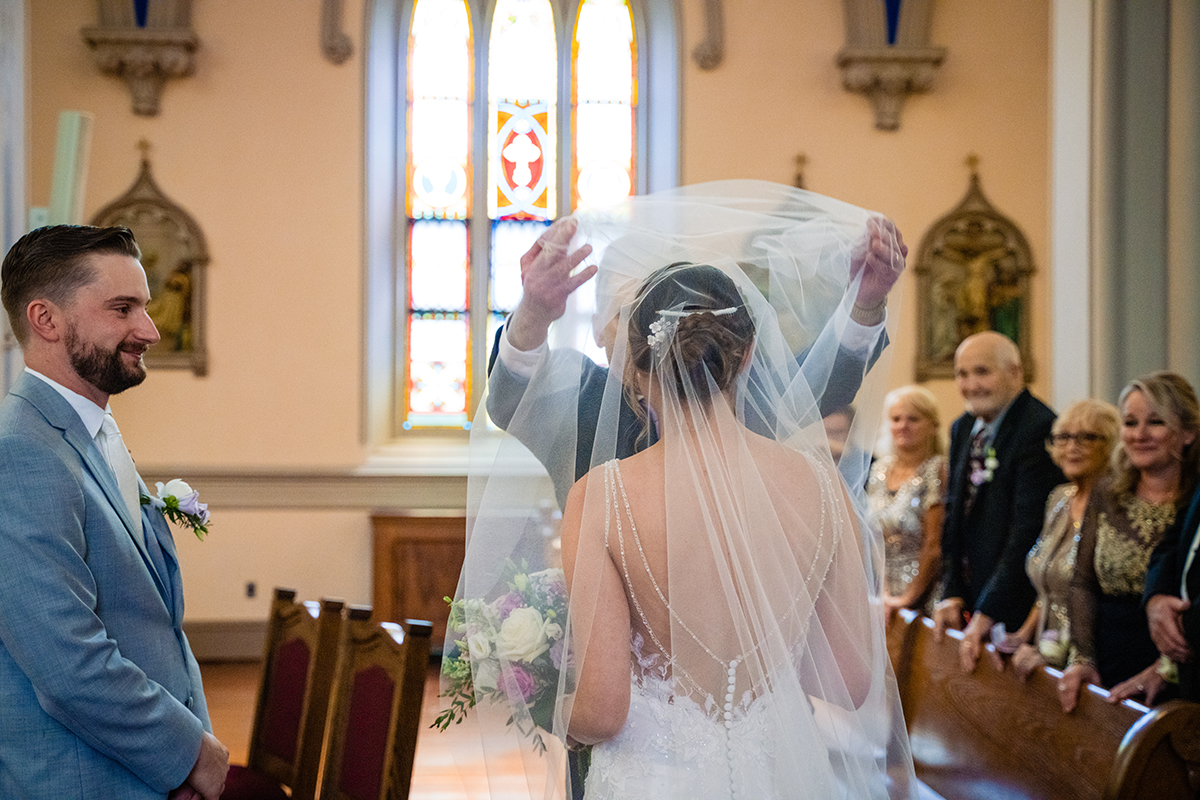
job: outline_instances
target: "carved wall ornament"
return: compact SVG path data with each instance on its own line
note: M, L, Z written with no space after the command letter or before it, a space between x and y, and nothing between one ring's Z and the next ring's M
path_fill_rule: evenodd
M692 51L693 59L700 69L708 71L713 70L723 62L725 48L724 39L724 26L722 0L703 0L705 19L705 37Z
M342 64L353 54L353 45L348 35L341 30L342 14L342 0L323 0L322 4L320 42L323 55L334 64Z
M874 109L876 129L884 130L899 129L901 108L907 95L928 91L946 54L945 48L931 46L929 42L934 0L843 0L846 29L846 44L836 57L843 74L843 85L847 90L867 95Z
M190 0L148 0L141 2L126 0L99 0L99 25L82 29L82 36L92 50L95 62L102 72L125 79L131 93L133 113L152 117L158 114L162 89L167 78L189 76L194 70L193 54L199 41L190 26Z
M996 211L982 192L975 155L967 158L971 173L968 191L956 208L935 222L920 243L915 268L918 284L918 313L919 337L916 370L917 381L954 377L954 353L962 340L973 333L996 329L1016 342L1021 353L1027 381L1033 378L1030 328L1032 256L1026 237L1013 221Z
M96 213L90 224L100 226L124 225L133 232L142 252L141 262L146 274L152 298L148 310L160 333L161 340L145 354L147 366L173 369L191 369L196 376L207 374L207 354L205 340L206 271L209 257L204 235L194 218L161 191L152 177L148 152L149 144L144 140L138 144L142 154L139 173L129 191Z

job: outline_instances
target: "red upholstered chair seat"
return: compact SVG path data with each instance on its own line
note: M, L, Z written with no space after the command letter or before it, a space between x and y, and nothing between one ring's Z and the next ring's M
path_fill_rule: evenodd
M240 765L232 765L228 774L224 791L221 796L221 800L290 800L289 796L284 790L281 784L268 776Z

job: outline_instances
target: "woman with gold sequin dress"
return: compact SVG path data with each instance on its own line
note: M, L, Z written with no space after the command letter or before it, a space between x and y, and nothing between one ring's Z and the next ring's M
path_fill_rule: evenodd
M1088 399L1071 404L1055 421L1046 447L1068 481L1054 489L1047 500L1045 521L1041 535L1027 557L1026 570L1037 592L1037 600L1026 623L1016 634L1020 644L1012 660L1019 676L1026 677L1036 668L1047 665L1060 669L1065 667L1071 643L1068 605L1084 512L1095 482L1105 473L1121 427L1118 410L1109 403Z
M872 520L882 531L884 546L884 604L890 619L898 608L916 609L927 614L932 610L932 595L940 567L940 539L944 510L944 488L948 463L939 434L940 426L938 408L933 394L920 386L905 386L890 392L885 399L884 407L890 442L890 452L873 465L867 487L867 496Z
M1109 688L1112 702L1140 695L1148 705L1159 699L1167 685L1167 677L1158 671L1159 654L1150 637L1141 599L1150 555L1181 508L1188 504L1200 476L1200 409L1194 389L1181 377L1171 372L1157 372L1130 383L1120 394L1121 440L1114 457L1113 475L1100 481L1094 489L1083 517L1069 604L1072 641L1066 672L1058 687L1065 712L1074 709L1080 685L1085 681Z

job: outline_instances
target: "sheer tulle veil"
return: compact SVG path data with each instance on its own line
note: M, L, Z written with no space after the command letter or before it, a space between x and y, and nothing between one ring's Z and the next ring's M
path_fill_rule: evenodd
M461 689L468 674L478 702L465 723L478 729L471 756L489 764L489 783L466 788L478 796L568 797L568 747L590 741L594 795L663 797L756 796L875 798L912 796L911 759L886 650L878 578L882 547L866 523L862 491L886 380L886 355L861 377L850 440L835 464L818 409L831 381L845 380L839 355L873 215L851 205L789 187L750 180L698 185L632 199L608 213L579 213L574 246L587 242L598 267L593 334L609 353L607 371L571 347L553 347L528 380L507 431L498 431L480 415L472 429L467 552L446 642L443 691ZM660 782L621 784L653 758ZM715 783L707 772L713 746L727 762ZM699 790L681 776L707 774ZM513 773L522 776L518 786L502 784ZM636 737L649 726L652 736L641 745ZM889 319L898 317L894 291Z

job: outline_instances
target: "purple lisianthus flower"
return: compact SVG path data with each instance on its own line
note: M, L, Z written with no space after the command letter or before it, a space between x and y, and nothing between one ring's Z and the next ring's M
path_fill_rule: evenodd
M181 512L199 517L203 523L207 521L208 515L207 504L200 503L198 497L198 492L194 490L185 496L177 498L178 507Z
M514 610L523 606L524 602L523 598L519 592L511 591L498 599L495 606L500 615L501 619L505 619Z
M498 686L512 701L528 702L534 693L536 686L535 680L531 674L519 665L507 665L502 668Z
M565 637L557 640L550 648L549 653L553 667L556 669L561 669L564 649Z

